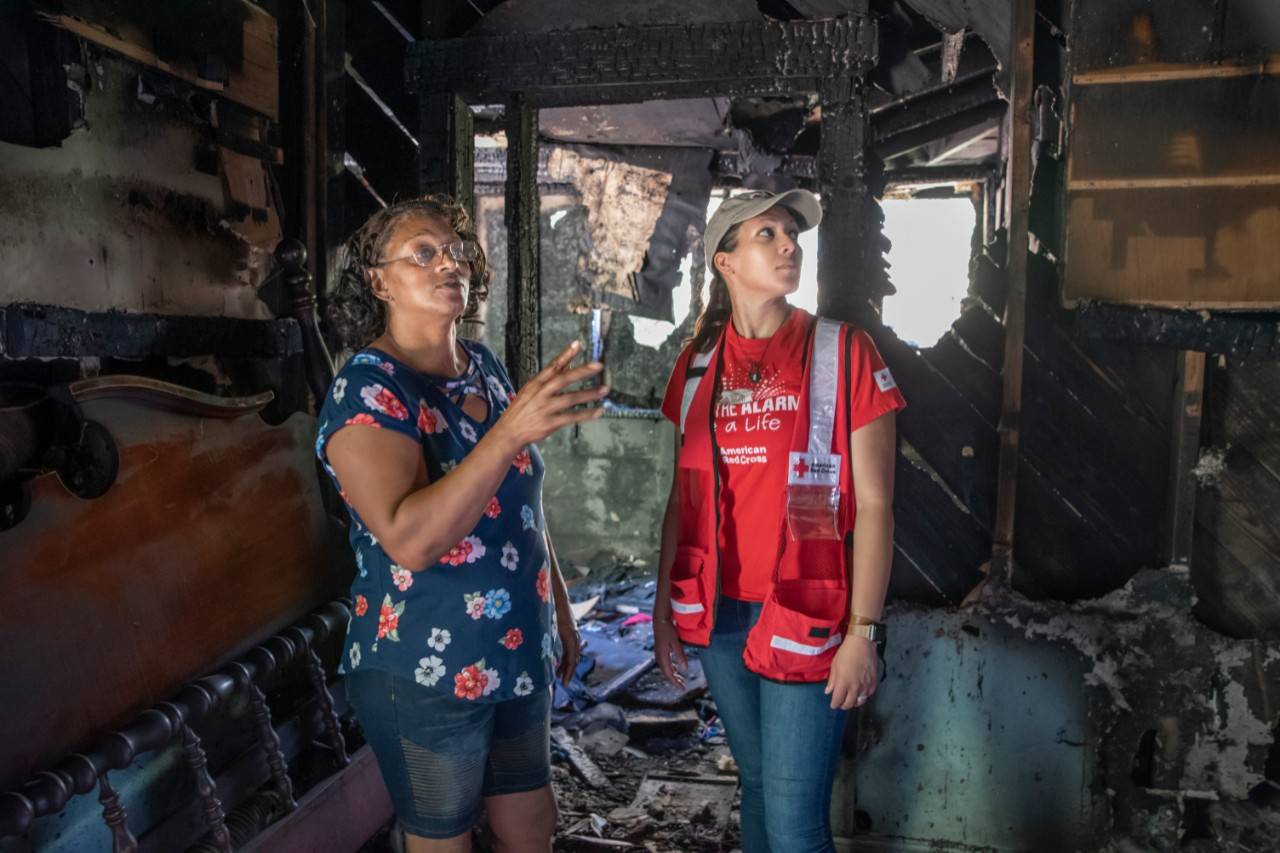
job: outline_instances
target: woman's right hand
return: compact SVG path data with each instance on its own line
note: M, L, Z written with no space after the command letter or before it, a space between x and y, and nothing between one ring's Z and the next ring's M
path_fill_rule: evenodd
M597 361L571 370L567 368L581 348L581 343L574 341L520 389L495 426L513 445L517 452L531 443L539 442L560 428L596 419L602 416L604 409L597 407L573 411L578 406L598 401L607 395L609 388L604 385L566 393L565 388L594 376L604 368Z
M654 639L654 653L658 667L668 682L682 690L686 684L682 673L688 672L688 662L674 623L669 615L661 615L656 608L652 623Z

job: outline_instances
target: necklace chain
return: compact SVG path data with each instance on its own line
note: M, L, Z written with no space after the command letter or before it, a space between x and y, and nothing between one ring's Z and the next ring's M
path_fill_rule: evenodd
M767 361L768 353L775 339L780 336L790 317L789 309L782 322L770 337L758 359L751 359L748 373L748 377L752 385L759 385L762 378L762 370Z

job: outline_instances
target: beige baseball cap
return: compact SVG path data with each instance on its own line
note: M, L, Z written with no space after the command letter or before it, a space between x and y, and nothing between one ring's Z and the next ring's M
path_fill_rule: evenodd
M796 219L801 232L817 227L822 217L822 209L816 196L807 190L794 189L779 193L758 190L732 196L724 200L707 223L704 233L704 253L708 274L713 270L712 259L727 231L734 225L745 221L763 213L778 204L788 209Z

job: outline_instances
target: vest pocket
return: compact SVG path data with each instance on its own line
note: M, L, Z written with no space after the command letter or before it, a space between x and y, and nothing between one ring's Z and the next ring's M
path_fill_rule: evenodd
M774 586L763 606L759 620L749 633L744 654L744 663L754 672L775 680L811 682L827 678L831 663L842 641L848 610L847 584L839 580L779 580Z
M711 573L704 571L706 553L699 549L678 546L671 577L671 599L672 615L678 629L698 631L705 628L710 622L710 605L712 596L708 588L712 580L708 577Z

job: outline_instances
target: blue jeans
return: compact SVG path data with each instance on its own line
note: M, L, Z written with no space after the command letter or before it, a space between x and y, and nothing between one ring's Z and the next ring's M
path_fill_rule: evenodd
M700 658L741 778L742 853L833 853L830 814L831 793L848 712L830 709L830 697L824 694L825 683L784 683L772 681L748 671L742 661L747 633L760 616L761 604L721 597L710 646L700 651Z

